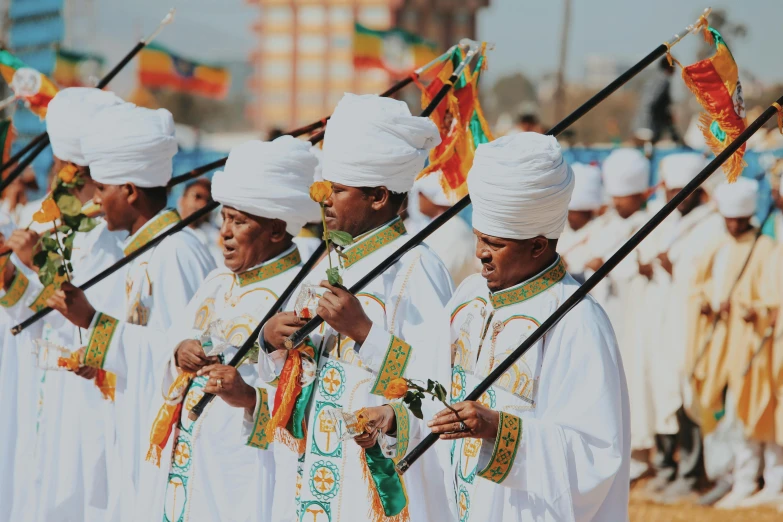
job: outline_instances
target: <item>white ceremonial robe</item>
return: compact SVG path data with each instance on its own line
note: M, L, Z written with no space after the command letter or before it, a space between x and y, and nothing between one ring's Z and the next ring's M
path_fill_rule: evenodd
M455 519L464 522L593 521L620 522L628 519L630 443L628 390L619 351L609 319L594 299L589 296L579 303L496 382L478 401L487 407L503 413L496 441L466 438L437 444L450 447L451 470L448 479L455 496ZM481 275L472 276L457 289L441 320L450 326L449 337L454 356L449 400L459 402L568 298L579 286L559 260L536 277L503 291L491 293Z
M215 262L216 266L221 267L224 265L224 260L222 252L220 233L220 228L210 221L202 222L198 227L190 228L208 249Z
M464 220L457 216L448 221L425 240L426 244L433 250L444 263L452 278L455 285L459 285L464 279L481 270L481 264L476 257L476 237L471 228ZM414 227L407 227L410 220L406 220L406 226L413 236L433 220L423 216L413 223Z
M567 224L562 234L558 240L557 250L563 259L570 274L578 279L586 279L594 272L585 269L585 265L593 259L602 256L605 252L597 251L596 247L601 245L598 238L604 231L607 219L607 213L593 219L577 231L572 230Z
M274 487L274 454L260 438L269 419L271 389L259 380L255 363L248 362L240 367L239 373L247 383L258 387L256 408L252 419L241 409L231 407L219 398L214 399L196 422L189 421L188 413L203 395L207 377L196 377L190 387L178 423L162 452L159 468L148 462L142 465L141 486L138 502L143 514L138 520L173 522L184 520L208 522L222 520L241 522L267 522L271 516ZM288 286L301 268L302 260L297 248L293 246L283 254L239 275L222 268L211 273L191 300L182 319L186 322L172 326L167 335L171 343L171 354L181 340L199 337L213 322L220 321L232 346L220 356L227 363ZM161 391L155 402L154 414L160 407L174 380L179 374L172 356L166 364Z
M351 440L340 442L334 426L323 417L323 409L334 408L354 412L362 408L386 404L383 391L391 378L402 376L427 380L441 364L448 364L448 350L434 351L427 344L433 319L451 296L454 287L444 265L427 246L416 247L356 295L374 325L363 346L356 346L353 340L343 337L337 347L337 333L325 324L310 337L313 346L321 352L317 362L320 378L312 386L312 396L306 411L307 434L303 455L298 455L285 444L275 444L276 489L273 521L351 522L366 519L372 508L369 485L364 479L361 461L362 450ZM442 520L447 499L441 467L435 454L431 451L404 475L411 521ZM348 256L342 275L345 287L350 287L409 239L402 222L398 218L358 239L344 253ZM280 374L287 352L275 352L269 357L263 350L259 360L259 373L268 383ZM404 430L404 422L398 414L398 441L406 439L411 449L429 431L414 418L409 417L410 430ZM303 283L317 286L325 277L329 259L323 259ZM280 429L289 442L294 437ZM294 298L286 308L292 310L296 302ZM405 453L398 447L398 459Z
M109 466L113 472L109 479L119 497L119 508L124 519L134 512L133 505L139 485L139 468L148 448L150 411L159 395L162 368L171 353L164 337L159 334L181 319L188 303L208 273L215 268L213 258L192 231L186 229L168 237L126 266L124 316L116 318L98 309L86 337L85 365L101 368L116 374L115 412L116 440L114 454L109 457ZM124 254L128 255L180 221L177 211L164 209L124 242Z

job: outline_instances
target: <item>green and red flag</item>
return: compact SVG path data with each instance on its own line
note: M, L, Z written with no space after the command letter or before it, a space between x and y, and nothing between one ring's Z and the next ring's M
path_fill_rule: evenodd
M700 118L700 126L704 134L707 145L717 155L746 129L745 107L737 65L726 43L720 33L711 26L704 29L705 38L709 44L715 47L715 55L683 68L682 75L686 85L693 93L706 112ZM745 144L722 165L727 178L731 183L740 175L745 165L744 159Z
M403 76L428 63L437 57L436 45L418 36L400 29L380 30L371 29L355 22L355 29L353 41L353 61L355 69L382 69L396 76Z
M28 108L42 119L45 118L47 107L52 98L57 94L58 90L49 78L38 71L27 66L24 62L5 50L0 50L0 73L12 90L16 98L24 101Z
M97 55L60 49L58 49L56 57L55 67L52 75L54 82L62 88L70 87L89 86L93 85L98 82L104 62L103 58ZM95 79L94 83L91 79Z
M148 44L139 54L139 79L141 86L148 88L164 88L179 92L189 93L215 99L224 99L229 91L231 80L230 72L225 67L209 65L184 58L157 44Z

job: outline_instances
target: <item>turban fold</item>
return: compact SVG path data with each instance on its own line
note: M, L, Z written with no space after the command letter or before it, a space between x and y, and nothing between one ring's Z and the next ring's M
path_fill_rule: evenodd
M562 233L567 217L567 211L574 183L574 173L563 158L559 144L554 137L533 133L519 133L480 145L476 150L474 162L467 179L468 188L473 204L473 227L480 232L493 236L512 239L527 239L538 236L556 239Z
M165 109L153 110L137 107L129 103L104 109L93 120L89 134L85 135L81 140L82 151L90 167L91 175L96 182L112 185L119 185L130 183L142 188L165 187L172 175L172 159L178 148L174 133L174 122L171 113Z
M650 167L649 160L639 151L635 149L619 149L612 152L605 160L602 167L604 179L604 186L607 193L613 197L623 197L643 193L649 188Z
M727 218L737 218L750 217L755 214L759 189L759 183L752 179L744 177L740 177L733 183L724 183L718 186L715 192L715 196L720 214Z
M126 103L113 93L94 88L74 87L59 91L49 103L46 118L46 127L51 143L53 154L59 159L81 166L87 166L87 162L82 152L80 140L92 125L93 118L102 110L109 107Z
M678 153L671 154L663 158L660 163L660 176L668 189L682 189L689 183L707 166L709 162L702 154L696 153Z
M404 102L372 95L345 94L337 106L326 128L322 169L323 179L352 187L384 187L393 192L402 193L410 191L417 174L421 171L430 150L441 142L437 127L428 118L412 116L408 107Z
M234 147L229 154L224 171L217 171L212 180L212 196L215 201L256 216L285 221L288 234L297 235L306 222L319 221L319 206L309 198L309 189L314 180L314 174L318 161L310 150L310 144L288 136L282 136L271 142L250 141Z
M436 171L427 175L420 179L415 181L414 186L418 193L423 195L433 203L440 206L451 206L451 201L445 193L441 184L442 175L441 171Z
M600 209L604 203L604 196L601 178L601 171L597 166L576 163L571 166L573 170L575 183L568 209L576 211L594 211Z

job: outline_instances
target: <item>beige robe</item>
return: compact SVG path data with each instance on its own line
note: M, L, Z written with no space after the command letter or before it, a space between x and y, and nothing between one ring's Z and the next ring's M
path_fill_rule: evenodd
M772 401L774 405L774 424L775 442L779 445L783 445L783 319L778 311L778 318L775 325L772 338L759 354L761 361L754 360L752 370L754 374L765 370L764 365L771 361L769 372L772 384ZM769 309L775 308L779 310L783 301L783 249L783 242L778 244L767 260L762 279L763 283L761 292L763 304Z

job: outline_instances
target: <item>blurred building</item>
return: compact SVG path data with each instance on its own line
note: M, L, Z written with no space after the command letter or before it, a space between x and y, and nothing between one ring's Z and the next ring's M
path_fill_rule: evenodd
M395 12L394 25L438 44L439 48L445 50L463 38L475 39L477 31L476 22L477 12L480 8L489 6L489 0L401 0L400 6Z

